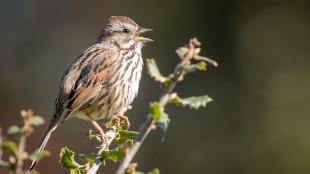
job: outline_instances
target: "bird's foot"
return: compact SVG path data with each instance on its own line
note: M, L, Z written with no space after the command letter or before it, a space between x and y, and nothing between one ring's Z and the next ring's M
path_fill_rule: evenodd
M129 120L127 116L120 115L116 115L112 117L111 121L115 121L116 122L118 127L120 127L122 122L123 120L124 122L126 131L127 130L128 130L130 126L130 124Z
M106 143L108 138L104 132L101 126L94 120L90 120L93 126L99 135L101 139L101 143L99 147L97 148L101 148L100 149L104 147L105 145L106 147Z

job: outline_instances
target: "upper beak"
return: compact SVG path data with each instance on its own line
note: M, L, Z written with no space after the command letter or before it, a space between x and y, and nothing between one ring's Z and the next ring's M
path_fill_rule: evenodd
M150 42L154 40L145 37L139 36L140 34L150 31L154 31L151 29L140 27L138 32L138 36L137 39L142 42Z
M153 31L153 29L146 28L140 27L139 29L139 33L144 33L149 31Z

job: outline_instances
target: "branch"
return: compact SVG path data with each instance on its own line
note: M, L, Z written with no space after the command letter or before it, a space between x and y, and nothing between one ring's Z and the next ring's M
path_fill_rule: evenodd
M16 165L17 164L15 173L18 174L23 174L22 165L23 167L23 157L25 149L26 143L26 137L25 135L21 135L19 142L17 156L17 161Z
M116 172L116 174L123 174L130 164L133 158L136 154L144 141L151 131L152 130L156 128L155 120L153 119L148 115L147 114L147 119L140 128L140 132L135 142L132 146L128 154L126 155L121 164ZM168 103L171 93L175 87L178 82L175 80L169 88L162 94L160 98L160 102L159 102L162 107L165 107ZM176 74L177 79L181 76L181 72L180 74L178 70L178 75ZM182 69L179 70L182 71Z
M105 129L103 133L103 137L98 134L93 134L91 130L88 132L87 137L90 140L94 139L100 142L100 149L96 153L82 154L78 154L79 158L83 163L81 164L75 160L75 152L66 147L61 148L60 157L59 163L66 169L70 170L70 173L81 174L81 173L86 174L93 174L97 173L101 165L105 165L107 160L111 160L115 162L120 161L123 157L123 151L129 144L133 144L133 138L137 136L137 132L124 130L126 124L126 120L113 119L105 124ZM113 141L117 145L114 149L109 149Z
M18 174L23 174L23 169L22 169L24 157L24 153L26 145L26 140L28 135L33 131L32 126L33 111L31 110L26 110L28 111L23 110L22 109L21 114L24 119L24 125L22 129L22 133L23 132L20 136L17 153L16 158L17 158L16 167L15 173Z
M44 120L41 116L35 115L31 109L26 110L22 110L20 114L21 114L24 123L22 127L15 125L10 126L7 130L7 135L12 136L17 141L9 140L2 136L2 131L0 127L0 167L4 167L8 169L10 174L24 174L27 172L23 170L23 166L26 160L31 160L36 157L39 159L49 155L48 151L43 151L41 154L36 151L29 153L25 150L27 139L33 132L35 127L39 126L44 124ZM2 156L5 151L9 152L7 159L2 159Z
M155 120L150 118L149 114L148 117L147 115L148 119L144 122L140 129L140 133L135 142L132 146L129 152L125 157L121 163L121 164L116 172L116 174L123 174L130 164L133 158L136 154L144 141L151 131L152 130L156 128ZM168 102L168 99L170 95L170 93L164 93L160 100L160 104L163 108ZM172 87L171 89L173 89Z
M177 50L177 54L178 54L181 61L175 68L174 73L170 74L168 78L162 76L157 69L157 66L152 59L148 61L153 61L153 65L149 66L149 73L154 80L164 83L166 87L159 100L160 107L164 108L169 102L177 96L173 92L176 86L179 82L183 80L184 75L195 70L196 67L191 67L191 60L194 59L206 62L213 65L217 67L217 63L214 61L211 62L211 59L206 58L199 56L200 48L199 49L200 44L198 40L194 38L195 39L191 39L187 47L182 47ZM124 174L126 170L129 166L132 160L138 151L144 141L151 131L157 128L156 122L157 120L149 115L148 113L146 121L142 124L140 128L140 132L134 143L131 147L129 151L124 158L115 174ZM205 70L206 63L204 63L202 69ZM199 67L196 68L199 69Z

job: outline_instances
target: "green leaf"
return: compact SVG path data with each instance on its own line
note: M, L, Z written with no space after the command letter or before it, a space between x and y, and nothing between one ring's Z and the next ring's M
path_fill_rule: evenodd
M99 142L103 141L102 140L99 134L94 134L92 130L89 130L87 133L87 137L89 140L93 140L94 139Z
M160 172L158 168L156 168L151 171L146 174L160 174Z
M26 174L38 174L40 173L36 170L34 169L30 171L26 171Z
M50 156L50 152L48 150L44 150L39 152L37 149L36 151L35 151L28 157L30 160L34 160L35 159L39 160L45 157Z
M18 134L22 132L21 128L16 125L13 125L9 127L7 131L7 132L9 135L13 135Z
M131 173L129 174L146 174L143 172L139 171L135 171Z
M147 172L147 174L160 174L160 173L159 169L156 168L151 171ZM140 171L134 171L130 173L128 174L146 174L144 172Z
M79 154L79 157L83 159L82 160L86 161L90 164L88 165L93 165L95 161L95 159L96 157L94 153L89 153L91 154Z
M44 124L45 123L44 119L40 116L34 116L32 119L32 124L35 126L39 126Z
M74 158L75 154L76 153L66 147L64 147L63 149L62 147L60 154L60 158L59 162L62 166L63 167L69 169L74 169L82 167L81 165L76 162Z
M151 117L155 120L159 120L161 115L159 114L161 114L160 111L160 104L158 102L154 102L150 104L150 111Z
M180 58L184 58L187 53L189 52L189 48L185 47L179 47L176 51L176 52Z
M205 62L201 61L201 62L194 64L192 64L188 66L185 68L187 72L191 72L190 73L197 71L197 70L202 71L206 71L207 69L207 64Z
M122 160L124 155L120 148L118 148L108 151L103 151L101 155L102 155L103 160L107 160L107 159L111 160L115 162Z
M81 174L81 170L77 168L75 169L70 169L70 174Z
M169 79L169 78L163 76L160 72L156 63L154 59L146 59L146 63L148 72L152 79L161 83L165 83L170 80Z
M139 132L134 131L122 130L119 132L120 137L122 137L128 139L133 139L137 136Z
M133 140L138 134L138 132L132 131L122 130L118 132L118 136L115 139L116 143L119 145L123 144L127 142L129 142L130 144L131 140Z
M3 149L8 151L14 154L15 155L17 155L17 146L15 142L11 141L7 141L3 143L2 146Z
M208 65L204 62L200 62L194 65L197 67L195 68L201 71L205 71L206 69L206 65Z
M164 111L164 109L158 102L154 102L150 104L150 110L151 118L155 120L156 120L157 125L161 128L165 130L168 126L170 119L169 121L168 113L167 115Z
M195 96L186 98L182 98L178 97L178 96L171 100L171 103L173 103L177 105L187 106L191 108L198 109L201 107L205 107L209 102L214 101L209 96L205 95L203 96Z

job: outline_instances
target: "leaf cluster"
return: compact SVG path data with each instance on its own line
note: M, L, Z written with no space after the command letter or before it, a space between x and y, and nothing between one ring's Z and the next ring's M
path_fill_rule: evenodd
M113 126L118 126L117 130L117 134L114 140L115 146L112 150L107 149L102 151L100 155L101 162L105 165L107 161L117 162L123 159L124 155L126 154L126 150L133 144L133 139L137 136L138 132L125 130L125 123L121 121L120 125L119 125L111 120L106 125L107 130ZM78 157L79 161L75 160L76 156L75 152L67 147L62 147L60 154L60 158L59 162L61 166L69 170L71 174L84 174L89 170L90 166L94 165L97 155L93 153L83 154L79 154ZM87 137L91 140L95 140L101 142L102 138L99 134L94 134L90 130L87 134Z
M32 160L36 158L41 159L45 157L50 155L49 151L45 150L41 152L35 151L29 154L25 149L26 144L26 140L33 132L35 127L39 127L45 123L44 119L38 115L34 115L32 109L26 110L21 110L21 116L24 122L23 126L13 125L9 127L6 131L7 137L4 136L2 131L0 127L0 167L7 168L10 172L15 173L27 173L23 169L23 163L28 160ZM30 173L37 173L39 172L34 170ZM8 158L3 159L4 155Z
M207 103L211 102L213 99L206 95L199 96L195 96L184 98L179 97L176 93L172 93L173 88L178 82L183 80L186 74L191 73L197 71L203 71L207 70L207 65L210 64L216 67L218 66L217 62L207 57L200 55L201 47L200 49L201 43L195 38L190 40L189 44L183 47L177 48L176 52L180 59L180 63L176 65L174 72L166 76L162 75L154 59L147 59L146 63L148 71L148 73L153 80L162 84L163 84L169 96L168 103L174 104L178 106L182 106L187 107L194 109L198 109L201 107L206 107ZM150 114L152 119L155 120L158 126L163 129L167 129L170 120L167 113L164 112L164 106L161 105L160 102L152 102L150 105Z

